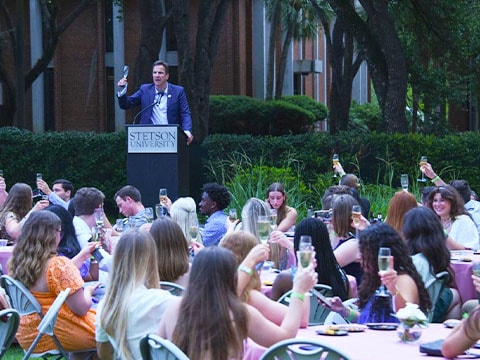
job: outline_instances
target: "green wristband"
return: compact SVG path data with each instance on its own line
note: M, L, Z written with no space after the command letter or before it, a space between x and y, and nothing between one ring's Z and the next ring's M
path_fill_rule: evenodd
M435 183L436 181L440 180L440 178L438 175L436 176L435 177L431 179L431 182Z
M304 301L305 297L305 295L301 293L297 292L292 292L290 296L292 298L297 298L302 301Z
M249 275L252 275L252 270L246 266L242 264L240 264L238 268L239 271L242 271Z

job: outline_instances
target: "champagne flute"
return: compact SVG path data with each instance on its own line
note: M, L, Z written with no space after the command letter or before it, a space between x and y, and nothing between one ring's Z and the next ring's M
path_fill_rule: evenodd
M418 182L425 182L428 180L426 180L424 175L424 171L423 167L427 164L428 160L427 156L421 156L420 162L419 162L421 173L421 178L417 179Z
M162 204L156 204L155 207L155 211L157 219L162 217L164 216L163 212L163 208Z
M123 219L119 218L120 219L116 219L116 221L115 230L120 233L124 230L123 229L124 224Z
M334 167L336 165L339 164L339 155L337 154L333 154L332 161ZM335 170L334 171L334 176L332 177L336 178L337 176Z
M94 211L95 222L97 227L100 228L102 228L104 224L104 212L102 208L95 208Z
M378 259L378 264L379 272L382 274L386 272L390 269L390 264L391 252L390 248L386 247L381 247L379 248ZM377 292L378 296L389 296L388 291L385 286L385 285L382 284Z
M197 218L194 216L190 219L189 224L189 233L192 241L196 241L198 236L198 229L199 227Z
M235 208L231 208L229 211L229 219L230 221L234 221L237 220L238 216L237 214L237 210Z
M166 188L160 188L159 193L160 204L161 203L163 203L161 202L167 199L167 197L168 193Z
M267 244L270 235L271 229L269 216L263 215L259 215L257 221L257 230L260 242L263 244Z
M270 209L270 224L272 228L272 230L276 230L275 229L277 225L277 209Z
M299 243L298 260L303 269L304 268L308 267L311 262L313 253L312 246L312 241L311 236L305 235L301 235Z
M409 185L409 181L408 174L401 174L400 182L401 182L402 189L407 192L408 192Z
M145 216L147 220L148 223L152 223L154 218L153 209L152 207L148 207L146 208L145 209Z
M358 239L358 228L360 224L361 215L361 206L359 205L353 205L352 208L352 218L354 226L356 230L356 236Z

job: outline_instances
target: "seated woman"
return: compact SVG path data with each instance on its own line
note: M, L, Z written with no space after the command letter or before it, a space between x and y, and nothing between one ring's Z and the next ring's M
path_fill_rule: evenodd
M350 195L343 194L334 197L332 205L332 210L331 225L336 235L335 237L331 239L333 249L336 260L346 273L355 277L358 286L361 283L363 272L360 262L360 253L357 239L355 238L354 234L356 230L352 227L352 209L353 205L358 205L358 202Z
M33 212L43 209L49 205L49 200L39 200L32 208L32 191L29 185L22 183L16 183L11 187L3 207L0 211L0 238L6 239L15 242L19 237L22 231L22 227L25 222Z
M283 232L290 231L295 224L298 216L296 209L292 207L288 206L286 193L282 184L277 182L270 185L267 191L266 196L266 202L271 209L275 209L277 212L277 225L276 229Z
M369 226L360 232L359 242L362 267L364 271L362 282L358 288L359 304L360 313L342 304L342 300L338 297L332 298L333 305L331 309L350 321L355 321L359 323L378 322L398 322L397 318L391 315L393 311L397 311L405 306L407 302L418 304L420 309L426 313L431 307L431 301L420 276L417 272L405 244L397 232L387 224L381 222ZM391 249L393 268L380 273L378 266L378 253L380 247L387 247ZM387 296L376 296L377 289L383 284L391 295ZM391 302L393 296L393 310Z
M269 320L278 325L281 324L288 310L286 306L270 299L261 292L261 281L257 271L253 271L249 282L240 292L240 296L241 300L256 308ZM253 234L243 231L234 231L229 233L220 241L219 246L223 247L230 250L234 253L238 266L243 262L251 250L256 246L263 247L265 251L269 251L269 244L259 244ZM309 302L305 302L301 326L305 328L308 324L309 312Z
M445 235L441 223L436 215L431 209L424 207L418 207L409 211L405 216L403 223L403 229L402 233L405 240L414 264L418 272L421 276L424 284L434 279L436 274L443 271L447 271L450 275L450 284L452 284L454 279L454 273L450 265L450 253L446 246ZM452 318L460 319L461 315L461 302L459 294L457 290L446 286L443 290L436 304L435 303L433 322L443 322L445 319Z
M55 327L55 334L66 351L79 351L95 348L95 311L90 309L92 302L92 294L96 287L90 286L83 288L84 283L78 270L69 258L62 256L57 256L57 248L60 242L61 222L58 216L49 211L34 211L24 225L22 232L13 251L12 256L8 263L9 274L27 287L40 304L43 312L47 312L59 293L67 288L71 289L70 293L60 310ZM38 333L37 328L41 320L36 313L22 316L16 338L24 349L30 346ZM43 336L34 351L41 352L57 348L50 336Z
M405 214L411 209L418 207L417 201L414 195L404 190L399 190L401 191L396 192L393 197L389 201L387 214L385 222L394 228L397 232L401 234Z
M160 279L163 281L173 282L185 287L187 285L190 268L188 244L179 225L168 217L163 217L155 220L152 224L150 231L156 245L158 264L157 268Z
M428 207L432 209L440 219L445 230L454 241L470 249L478 250L480 246L479 237L476 225L465 209L463 201L459 193L451 185L443 185L432 190L429 195L427 201Z
M317 266L316 271L318 275L318 283L331 286L334 295L339 297L343 300L349 299L349 283L345 271L340 267L335 258L330 242L328 231L326 226L321 220L314 218L305 218L295 227L294 242L294 248L297 252L301 235L307 235L311 236L312 244L314 248ZM276 300L293 287L293 272L289 270L280 273L276 278L272 286L271 299Z
M49 205L45 210L55 213L61 220L62 224L61 226L62 230L60 243L57 250L58 255L65 256L70 259L80 271L80 273L84 281L98 281L99 277L99 273L98 262L90 260L92 253L95 249L96 244L93 242L87 243L85 247L82 249L76 237L75 230L73 224L73 219L69 212L63 207L59 205Z
M173 297L169 292L159 288L160 279L157 272L151 270L157 268L156 246L150 234L139 230L131 230L122 235L116 247L114 255L110 281L104 297L99 304L96 325L96 338L98 355L103 360L125 359L126 360L141 359L139 343L146 334L156 332L160 321L169 303Z
M313 270L313 265L298 270L295 277L290 305L281 325L277 325L267 319L255 308L242 302L236 294L237 282L237 264L231 251L221 247L209 247L204 249L197 254L193 263L189 282L183 297L173 299L160 322L159 335L173 342L192 360L214 360L243 359L244 343L248 337L263 347L268 347L281 340L295 337L301 322L304 298L304 294L310 290L316 282L316 274Z

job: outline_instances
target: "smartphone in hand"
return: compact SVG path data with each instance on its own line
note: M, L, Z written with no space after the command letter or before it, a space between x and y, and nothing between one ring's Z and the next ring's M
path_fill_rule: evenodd
M314 288L313 287L310 291L313 295L317 297L327 308L331 309L333 305L331 301L331 300L324 296L324 295Z

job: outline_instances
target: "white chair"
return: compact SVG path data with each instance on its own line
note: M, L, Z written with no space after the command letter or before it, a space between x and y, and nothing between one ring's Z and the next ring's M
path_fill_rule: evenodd
M15 335L19 325L19 321L20 317L18 312L14 309L5 309L0 311L0 359L2 358L9 348L15 337Z
M140 342L140 349L143 360L190 360L176 345L171 342L156 335L152 334L147 334Z
M160 287L165 290L169 291L172 295L179 296L181 296L183 293L185 289L184 287L176 283L164 281L160 281Z
M330 311L330 312L327 316L324 322L325 325L330 325L345 324L350 323L350 322L343 318L340 314L333 311ZM343 304L357 311L358 311L358 307L354 304L358 301L358 298L352 298L347 300L343 301Z
M287 339L277 343L268 348L260 358L260 360L320 360L318 359L327 360L349 360L350 358L335 348L317 341L304 339Z
M429 322L432 322L434 314L435 306L439 298L441 293L450 279L450 275L447 271L443 271L436 274L434 279L432 279L426 283L425 282L425 287L430 297L432 303L432 307L428 313L428 318Z
M32 314L36 313L40 317L41 321L37 328L39 332L37 336L29 348L25 353L23 360L33 357L41 357L54 356L58 359L64 358L68 360L68 356L58 339L53 332L55 323L60 309L70 291L70 287L60 293L45 315L43 314L41 306L36 299L24 285L19 281L7 275L0 276L0 284L5 290L10 299L13 308L18 312L20 316ZM43 353L32 353L43 335L47 335L51 336L57 348Z

